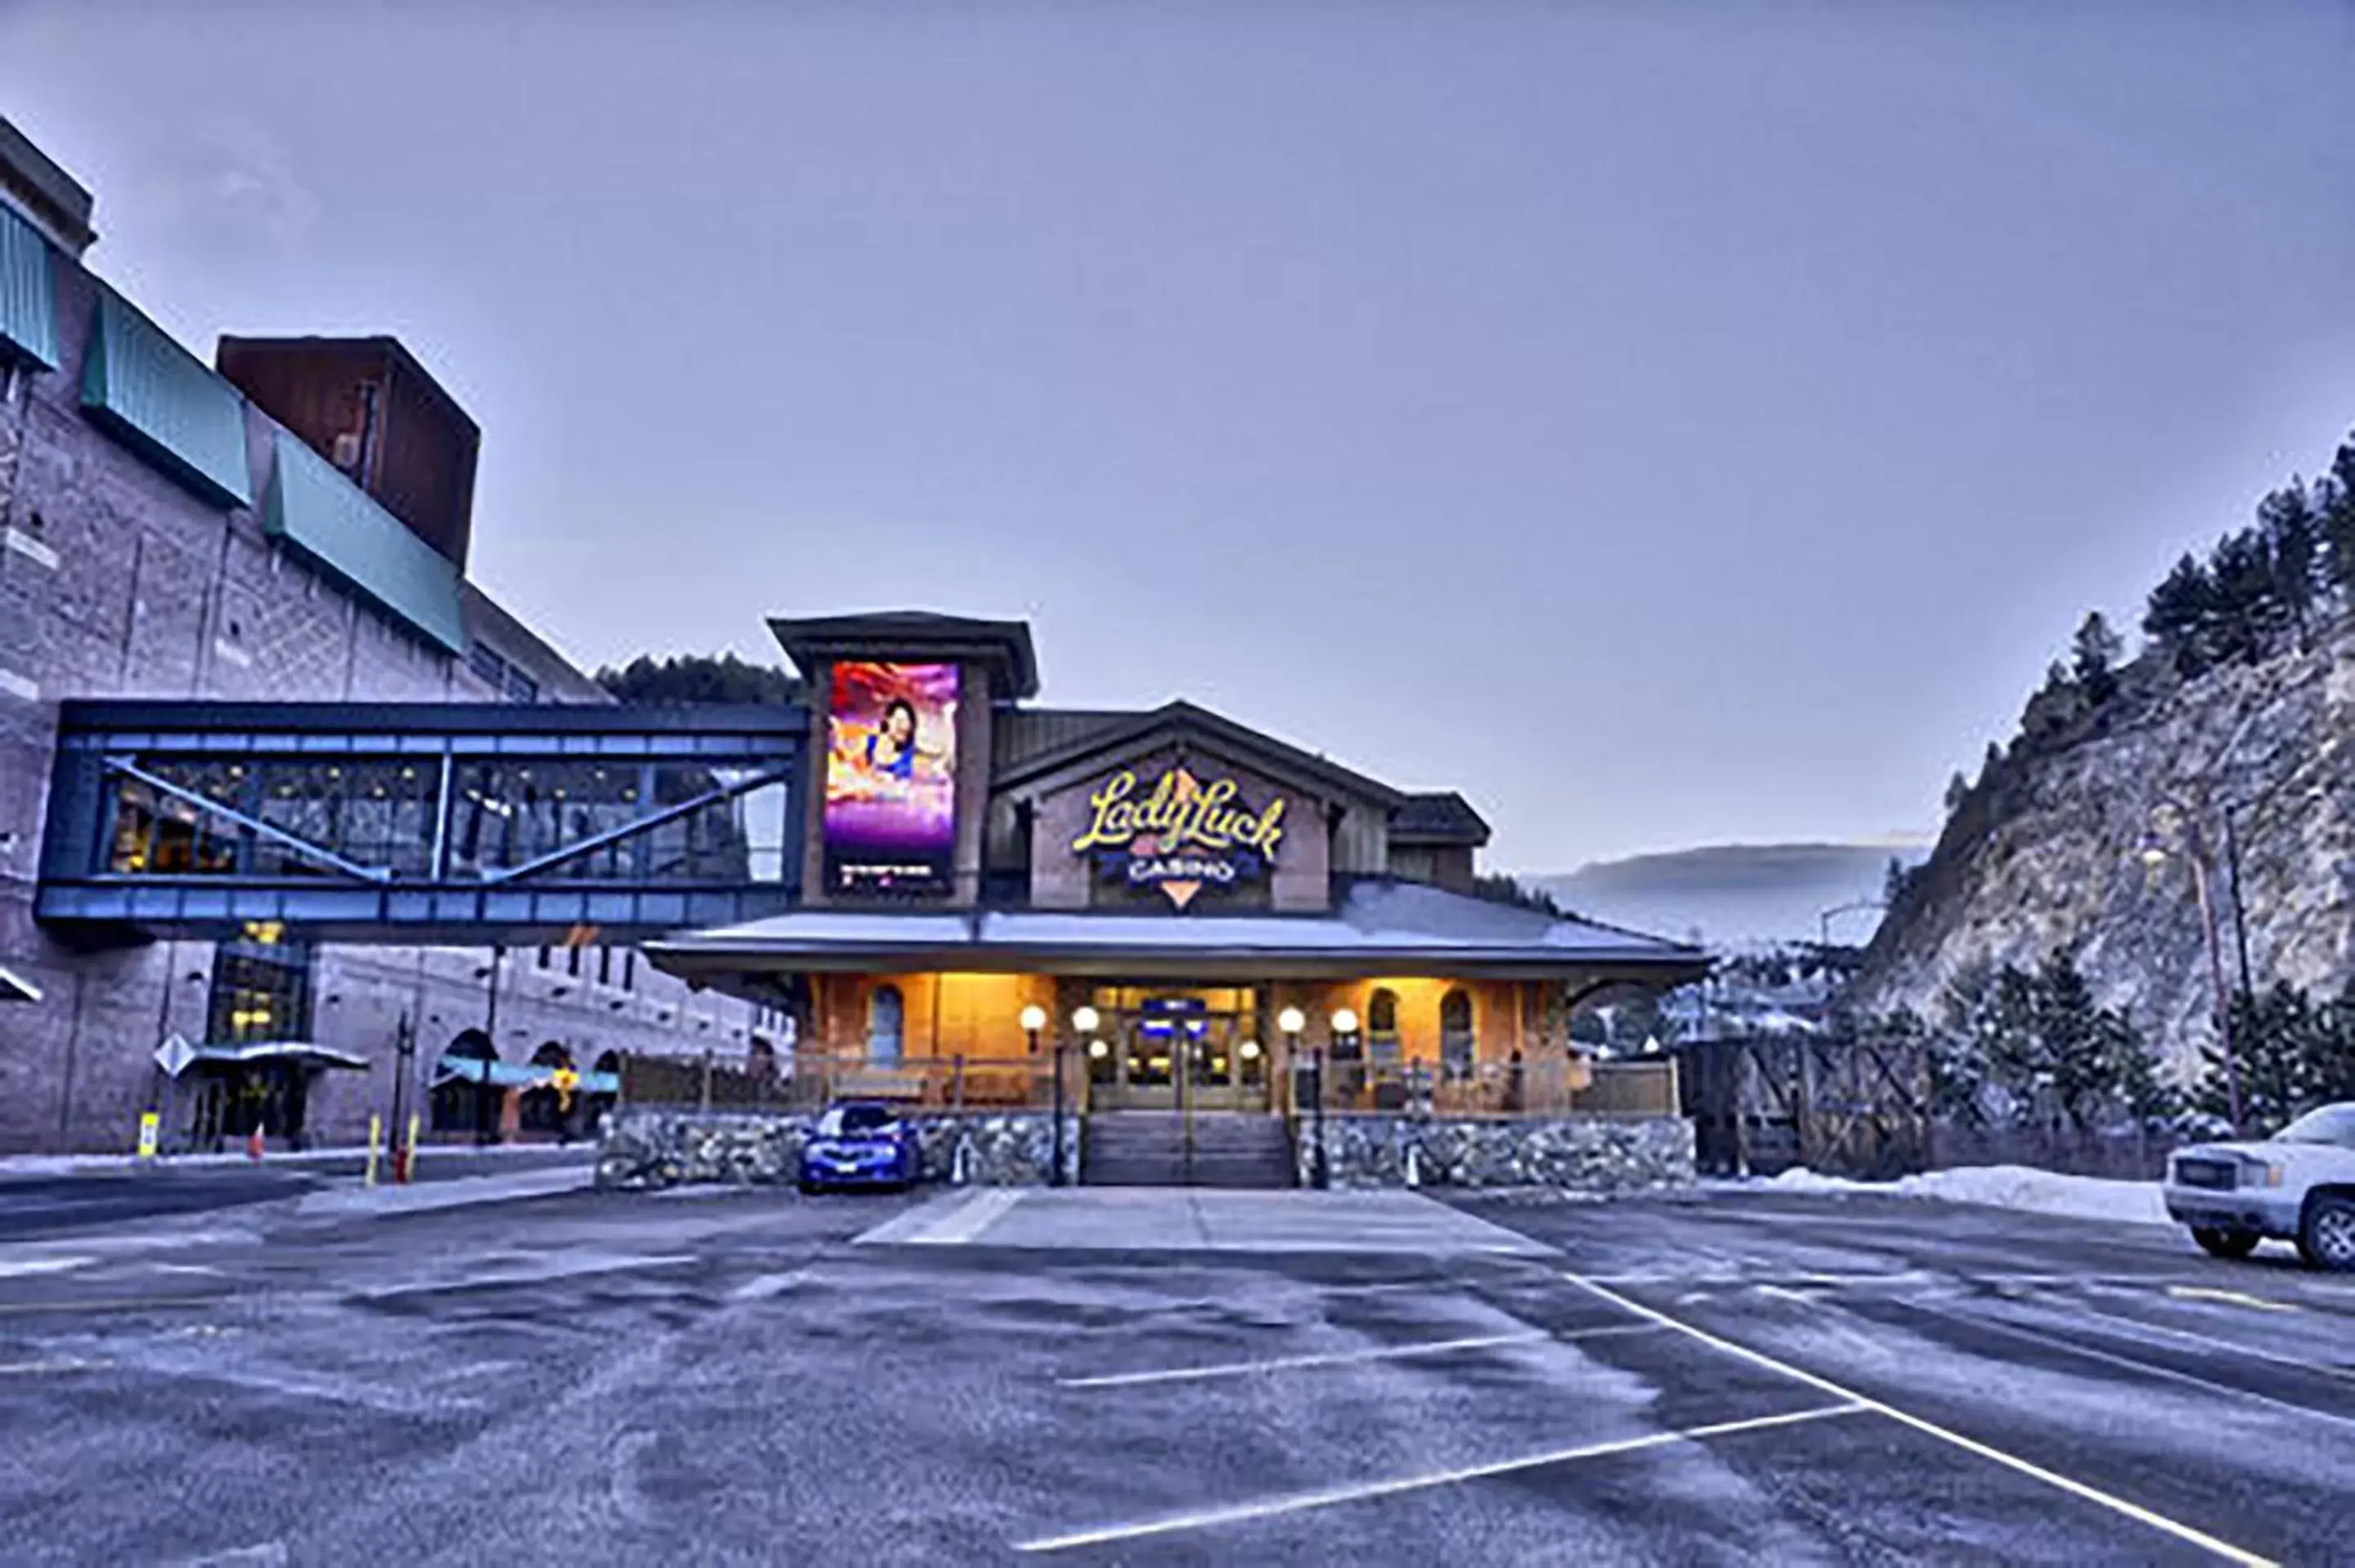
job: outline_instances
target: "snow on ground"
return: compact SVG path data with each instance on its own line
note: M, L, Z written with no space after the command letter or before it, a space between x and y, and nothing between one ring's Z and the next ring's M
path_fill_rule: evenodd
M1973 1203L2026 1212L2122 1223L2170 1224L2158 1182L2125 1181L2071 1175L2019 1166L1962 1167L1909 1176L1891 1182L1859 1181L1794 1168L1753 1185L1782 1192L1867 1193Z

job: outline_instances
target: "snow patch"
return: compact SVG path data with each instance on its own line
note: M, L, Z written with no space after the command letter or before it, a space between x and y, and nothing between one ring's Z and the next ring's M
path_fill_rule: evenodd
M2117 1223L2171 1225L2158 1183L2077 1176L2012 1165L1957 1168L1903 1177L1896 1181L1872 1182L1819 1174L1802 1168L1786 1171L1756 1185L1780 1192L1865 1193L1977 1204L2017 1211Z

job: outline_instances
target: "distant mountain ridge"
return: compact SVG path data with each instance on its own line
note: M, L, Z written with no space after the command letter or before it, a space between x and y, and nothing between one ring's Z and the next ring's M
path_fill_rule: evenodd
M1900 840L1886 843L1822 842L1710 845L1594 863L1567 874L1522 874L1520 879L1582 916L1671 938L1689 938L1698 930L1703 942L1719 947L1819 938L1827 910L1881 899L1891 856L1910 868L1928 858L1928 846ZM1877 909L1850 910L1831 917L1831 933L1836 941L1860 944L1869 938L1880 918Z

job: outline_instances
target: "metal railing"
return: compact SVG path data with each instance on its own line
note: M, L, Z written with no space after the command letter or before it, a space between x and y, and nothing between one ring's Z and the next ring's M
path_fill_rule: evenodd
M1385 1064L1328 1058L1324 1065L1323 1107L1328 1114L1403 1114L1449 1118L1603 1116L1637 1118L1678 1115L1678 1092L1674 1062L1481 1061L1464 1064L1417 1062ZM1295 1078L1295 1110L1307 1111L1314 1090Z
M955 1056L881 1061L810 1054L779 1065L759 1056L630 1056L622 1062L620 1102L625 1106L709 1111L810 1111L840 1098L879 1100L932 1112L1046 1111L1057 1103L1053 1057ZM1678 1115L1678 1089L1675 1062L1503 1062L1381 1064L1328 1058L1324 1065L1323 1106L1327 1114L1406 1114L1444 1118L1593 1116L1637 1118ZM1309 1113L1316 1097L1314 1060L1303 1056L1278 1107L1295 1118ZM1090 1096L1086 1060L1075 1052L1064 1054L1063 1106L1071 1112L1085 1111Z
M837 1099L879 1100L919 1110L956 1113L1051 1109L1056 1100L1052 1058L956 1056L877 1061L807 1054L779 1069L758 1058L634 1056L623 1063L621 1102L626 1106L720 1111L804 1111L818 1109ZM1085 1072L1076 1054L1066 1054L1063 1104L1071 1110L1082 1109Z

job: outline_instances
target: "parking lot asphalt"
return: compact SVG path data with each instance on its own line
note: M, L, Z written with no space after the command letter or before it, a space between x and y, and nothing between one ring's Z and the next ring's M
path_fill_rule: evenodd
M410 1562L1770 1563L2355 1562L2355 1278L2307 1275L2284 1257L2218 1264L2170 1233L1876 1198L1719 1193L1594 1203L1384 1195L1036 1192L815 1199L768 1191L657 1196L585 1193L410 1214L204 1216L0 1247L0 1562L298 1563L382 1556Z

